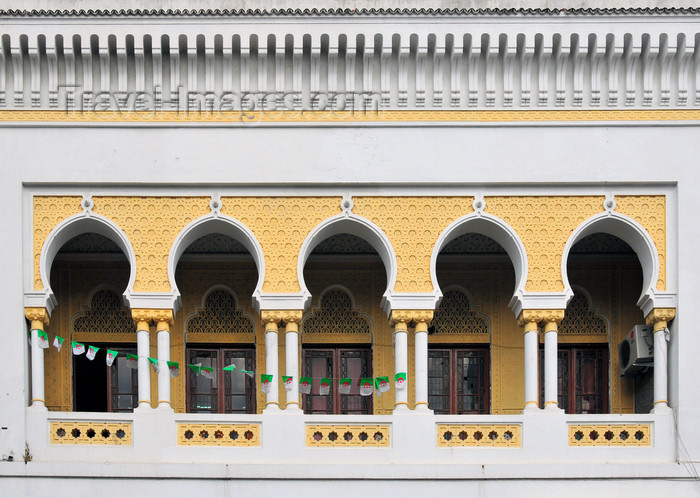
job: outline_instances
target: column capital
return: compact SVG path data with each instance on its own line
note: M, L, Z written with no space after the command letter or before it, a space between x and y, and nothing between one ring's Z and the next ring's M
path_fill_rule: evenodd
M36 322L37 321L42 322L45 326L49 326L49 314L46 308L38 307L25 307L25 317L32 322Z
M172 326L174 319L174 314L172 309L151 309L137 308L131 310L132 318L137 324L142 322L151 323L165 322Z
M264 310L260 312L261 321L265 324L272 323L279 324L283 321L286 316L287 311L281 310Z
M669 321L675 318L676 310L673 308L655 308L645 317L646 325L654 327L654 332L663 329L667 327Z
M536 323L542 322L549 323L560 323L564 317L565 310L559 309L544 309L538 310L522 310L517 319L518 325L523 326L527 323L533 322Z
M433 318L434 314L434 310L392 310L390 317L391 324L402 322L407 324L411 322L428 324Z

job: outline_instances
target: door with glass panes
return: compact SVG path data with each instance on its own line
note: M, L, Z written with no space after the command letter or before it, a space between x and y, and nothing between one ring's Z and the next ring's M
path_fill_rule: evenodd
M359 384L361 377L372 377L371 358L371 352L369 348L305 348L303 352L303 376L313 378L311 394L303 394L302 403L306 414L372 414L372 396L361 396ZM352 378L350 394L339 394L337 390L340 378ZM329 395L319 395L320 378L332 378L331 387Z
M242 372L242 370L254 371L254 350L242 348L205 347L187 348L187 363L213 368L213 377L209 378L202 374L198 374L193 369L187 368L187 411L191 413L256 413L255 380ZM223 368L235 364L234 372L223 371Z
M73 356L73 377L74 381L73 390L75 411L84 412L132 412L138 401L137 384L137 370L128 367L127 354L136 354L136 350L119 348L111 349L118 353L111 366L106 365L105 357L107 349L99 344L99 350L93 360L89 360L85 354Z
M428 354L428 395L429 407L437 414L488 414L490 409L489 352L488 348L450 348L430 347Z

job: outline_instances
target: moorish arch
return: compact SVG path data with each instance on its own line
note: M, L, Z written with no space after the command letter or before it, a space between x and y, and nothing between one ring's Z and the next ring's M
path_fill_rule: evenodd
M487 236L499 244L506 252L513 265L515 276L515 287L513 292L514 296L524 293L528 270L528 264L527 255L524 244L514 229L502 219L487 213L483 212L483 201L476 199L475 204L475 212L466 215L452 222L439 236L432 251L430 263L430 273L434 288L434 293L439 296L442 294L437 277L437 260L442 249L454 240L468 233L476 233Z
M258 273L258 278L255 289L254 295L261 294L265 275L265 261L262 247L252 231L241 222L231 217L216 212L212 212L193 221L183 228L174 241L168 257L168 276L175 303L179 308L181 296L175 278L175 272L180 258L190 245L197 240L203 237L214 234L220 234L230 237L243 246L251 255L255 263Z
M586 220L574 231L566 243L562 257L561 273L566 295L570 298L574 295L568 276L567 265L573 247L584 238L595 233L605 233L619 238L629 245L637 256L642 268L643 281L642 290L638 303L641 307L642 302L653 303L659 276L659 255L655 244L650 235L641 224L629 217L611 209Z
M40 256L40 275L43 289L38 292L30 292L32 301L38 298L37 293L43 294L39 298L45 301L43 305L35 301L31 305L40 305L52 309L56 302L55 297L50 285L51 270L57 254L66 243L79 236L90 233L95 233L108 239L118 247L126 258L129 265L129 278L124 294L127 298L132 293L136 275L136 259L134 250L130 241L122 229L111 220L101 215L91 212L92 200L87 198L82 201L84 212L68 217L57 225L49 234L42 248Z
M328 218L315 227L308 235L302 244L298 258L297 271L300 289L306 305L310 301L311 295L304 279L304 268L308 259L315 247L325 240L333 236L347 233L362 239L371 245L378 254L382 261L386 271L387 288L384 294L385 298L394 288L397 276L397 260L394 249L385 233L375 224L363 217L352 213L352 200L344 199L342 205L344 212L338 215Z

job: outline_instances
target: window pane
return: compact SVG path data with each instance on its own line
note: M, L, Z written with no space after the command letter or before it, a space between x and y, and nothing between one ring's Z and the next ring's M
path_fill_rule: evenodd
M437 414L445 414L450 413L450 362L449 351L441 350L429 350L428 367L428 397L429 407Z

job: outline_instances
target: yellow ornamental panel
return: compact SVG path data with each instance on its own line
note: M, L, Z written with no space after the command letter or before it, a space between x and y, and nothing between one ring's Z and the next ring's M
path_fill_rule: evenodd
M43 288L40 272L40 257L43 246L50 232L62 221L69 217L82 212L81 202L82 196L35 196L33 200L33 222L34 248L33 252L34 272L34 289L39 290Z
M560 292L564 289L561 272L561 262L565 245L574 230L584 221L594 215L603 211L604 196L533 196L529 197L506 196L502 197L487 197L485 211L502 219L516 231L524 244L528 258L528 274L525 289L531 292Z
M651 446L651 424L607 424L587 425L569 424L569 446Z
M437 443L438 447L521 447L521 426L518 424L438 424L437 431Z
M132 426L130 422L78 421L52 421L50 424L50 443L60 445L132 445Z
M390 447L390 425L306 425L306 446L311 447Z
M263 292L296 292L300 291L297 273L297 261L303 242L311 231L324 220L341 212L341 197L224 197L222 201L221 213L237 219L252 231L260 244L265 258L266 272L263 287Z
M353 212L370 220L386 233L396 253L397 263L397 279L395 288L396 292L431 292L434 286L430 273L430 260L433 249L439 236L453 221L473 211L473 197L432 197L408 196L406 197L353 197L354 206Z
M659 257L659 278L657 284L657 290L666 290L666 200L665 196L615 196L616 207L615 210L634 219L642 225L651 236L657 249Z
M179 446L227 446L256 447L261 445L261 431L260 424L199 424L181 423L177 425L177 440Z

